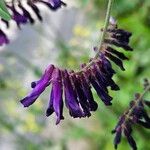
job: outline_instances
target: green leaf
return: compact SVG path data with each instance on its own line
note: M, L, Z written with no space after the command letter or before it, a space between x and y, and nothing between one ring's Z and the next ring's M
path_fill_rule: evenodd
M9 13L5 4L4 0L0 0L0 17L1 17L6 20L7 20L7 21L11 19L11 15Z

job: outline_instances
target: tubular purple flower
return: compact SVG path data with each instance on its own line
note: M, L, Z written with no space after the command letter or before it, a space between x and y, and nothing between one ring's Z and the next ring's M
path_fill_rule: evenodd
M128 60L128 59L123 53L116 50L110 47L108 47L107 50L108 52L113 54L114 55L115 55L119 58L123 60Z
M22 10L23 14L23 16L27 18L27 20L29 20L32 25L34 22L35 22L31 15L30 14L23 6L21 3L21 1L19 0L19 2L18 7Z
M114 82L112 78L108 75L106 73L102 67L99 61L97 61L95 65L97 68L97 70L99 74L100 77L101 75L101 79L103 83L107 86L110 86L111 88L111 90L116 90L116 91L120 89L118 85Z
M90 111L96 111L98 107L98 105L94 100L93 95L91 91L91 87L86 78L86 75L84 74L82 74L80 78L82 86L83 91L88 101L90 109Z
M118 66L119 66L122 71L125 71L125 69L123 65L122 60L116 57L110 53L106 51L105 54L107 58L108 58Z
M69 75L66 69L64 72L63 70L63 74L64 90L65 100L66 106L69 110L70 115L75 118L79 117L80 118L84 116L84 115L79 105L79 103L77 99L77 94L76 96L75 90L73 86L69 77Z
M102 89L102 88L97 82L94 76L94 75L91 70L89 71L92 72L88 74L92 74L91 75L90 79L89 79L92 85L100 98L105 104L106 105L112 105L111 100L112 102L112 97L108 95L109 94Z
M109 61L102 52L101 54L100 52L99 56L101 63L101 65L103 69L104 72L105 70L105 73L111 77L115 74L115 72L112 67L111 63Z
M104 83L106 82L104 82L100 73L98 70L98 69L95 64L91 67L91 71L92 71L94 75L96 80L101 88L107 93L108 93L107 84Z
M27 18L23 15L18 12L17 11L14 6L11 6L7 5L8 8L12 11L13 15L12 17L13 19L16 23L19 28L20 28L20 24L26 24L27 22Z
M29 95L27 96L23 99L22 98L21 103L25 106L23 107L28 107L33 104L36 100L41 94L50 83L51 78L53 71L54 67L53 65L49 65L47 69L46 69L44 74L41 78L41 79L35 87L31 92L32 93L27 94Z
M41 3L42 3L49 7L51 10L55 11L63 5L66 6L66 4L60 0L50 0L46 1L42 0L37 1Z
M52 75L51 84L52 82L52 87L50 100L50 104L48 109L51 110L52 107L55 113L56 113L57 119L56 124L58 124L62 118L63 119L64 119L63 114L63 97L62 99L63 89L62 82L61 71L57 68L55 69L54 70Z
M64 3L60 0L48 0L51 4L52 2L53 7L56 9L62 5L62 4L66 4Z
M117 127L116 134L114 141L114 146L116 150L118 146L118 145L121 141L122 132L122 128L120 126L118 129Z
M86 116L89 117L91 116L90 110L90 106L85 94L84 93L83 89L82 88L80 78L79 80L78 76L75 75L77 74L73 74L71 77L72 81L74 85L77 96L80 104L82 108L86 118Z

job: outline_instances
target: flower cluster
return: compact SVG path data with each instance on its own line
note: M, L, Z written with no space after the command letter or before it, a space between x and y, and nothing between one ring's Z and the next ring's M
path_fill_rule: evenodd
M77 72L73 71L63 70L58 68L53 65L49 65L42 76L40 80L32 82L31 86L33 89L25 98L20 101L26 107L32 105L45 89L47 87L51 84L52 85L49 103L46 113L46 116L50 116L54 111L57 117L56 125L62 119L64 119L63 114L63 107L64 102L69 111L70 116L74 118L89 117L91 116L91 111L97 111L98 105L94 100L92 92L90 87L93 87L99 97L105 105L112 105L112 98L109 94L108 87L112 90L119 90L118 85L114 82L112 78L115 73L110 62L111 59L115 64L117 64L123 71L124 69L123 65L121 61L128 58L121 52L119 52L111 47L111 45L116 45L121 47L127 50L132 50L128 44L131 33L128 32L121 29L118 29L116 24L110 24L110 25L107 31L107 35L100 49L95 57L87 64L83 64L81 70ZM62 101L64 96L65 101L66 102Z
M12 2L8 3L6 3L6 5L12 16L12 20L15 21L19 29L22 24L25 24L29 22L32 24L34 24L35 20L27 9L24 7L22 2L20 1L22 0L12 0ZM42 17L39 9L37 5L35 4L39 3L43 4L49 8L50 10L55 11L63 5L65 6L66 4L60 0L26 0L27 5L30 7L37 17L39 21L42 21ZM4 44L8 44L9 42L9 41L5 33L0 29L0 46L2 46ZM10 25L9 21L7 21L3 19L0 20L5 24L8 29Z
M132 126L135 124L137 124L145 128L150 129L150 117L149 117L145 107L148 106L150 109L150 101L148 101L143 98L146 92L148 92L150 89L150 84L147 79L146 81L146 84L144 84L145 86L145 90L143 94L136 93L135 96L134 101L133 99L130 103L129 109L120 117L116 127L115 128L115 129L111 132L116 134L115 136L114 143L116 150L118 146L118 145L121 141L122 134L124 133L125 137L126 137L129 144L132 148L133 150L137 150L137 146L135 141L133 137L132 136Z

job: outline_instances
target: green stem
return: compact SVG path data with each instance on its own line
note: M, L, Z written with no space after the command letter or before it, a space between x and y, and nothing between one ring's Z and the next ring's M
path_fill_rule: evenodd
M100 43L99 47L99 51L101 50L105 36L106 36L107 29L109 25L110 18L112 5L113 5L113 0L109 0L108 3L106 15L105 20L105 22L102 34L101 35ZM100 53L98 52L95 57L96 58L100 55L98 54Z
M132 106L133 107L129 109L127 116L130 116L135 108L136 108L140 101L143 101L143 98L148 91L149 93L150 87L150 85L149 85L140 96L135 102L136 103Z
M82 70L86 69L91 66L94 62L93 63L94 60L99 57L99 53L101 50L105 36L106 36L107 29L109 25L109 22L111 13L111 9L113 4L113 0L108 0L107 12L106 13L105 22L101 36L100 45L99 46L99 50L95 56L93 60L93 61L91 61L87 66L82 69Z

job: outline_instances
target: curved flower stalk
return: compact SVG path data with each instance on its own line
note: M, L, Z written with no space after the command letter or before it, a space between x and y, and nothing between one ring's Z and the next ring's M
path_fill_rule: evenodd
M114 142L115 148L116 150L121 141L122 134L124 134L127 139L127 140L129 144L132 148L133 150L137 150L137 147L136 142L132 136L132 128L134 124L137 124L147 129L150 129L150 115L149 117L147 110L146 112L146 107L150 108L150 101L145 100L144 97L147 92L150 92L150 83L146 78L144 85L144 92L143 94L137 93L135 94L135 98L130 103L129 109L124 112L123 115L121 115L117 124L115 128L115 129L111 132L116 134L115 137Z
M49 103L48 107L46 111L46 116L50 116L54 111L57 118L56 124L58 124L62 118L64 120L63 113L63 106L64 102L69 112L70 116L74 118L89 117L91 116L91 112L97 110L98 106L93 97L91 89L93 87L99 97L106 106L112 105L112 98L109 94L108 87L112 90L119 90L118 85L114 82L112 78L115 73L114 69L112 68L111 61L113 62L123 70L125 70L122 61L128 59L123 53L116 50L111 46L116 46L121 47L125 50L131 50L133 49L128 45L131 35L132 34L122 29L118 29L118 28L115 22L111 22L106 31L106 35L100 49L97 53L95 57L87 64L83 64L81 68L78 72L73 71L63 70L53 65L49 65L42 76L38 81L32 82L31 87L34 89L25 97L21 101L24 107L28 107L33 104L45 89L48 86L52 85Z
M21 25L29 23L32 24L34 24L36 19L34 19L30 13L24 6L21 0L12 0L11 2L7 3L6 2L6 6L10 12L12 16L12 20L16 22L16 24L20 30L21 26ZM41 21L43 20L39 9L37 5L36 4L40 3L48 7L50 10L55 11L61 7L61 6L65 6L66 4L60 0L26 0L27 5L30 7L37 17L38 20ZM8 29L10 25L10 22L3 19L0 20L5 24ZM5 34L5 38L4 38L4 34L1 33L4 31L1 31L0 34L0 39L4 39L8 39L6 35ZM0 46L4 44L8 44L9 43L5 41L7 40L0 40ZM21 11L18 11L19 10Z

